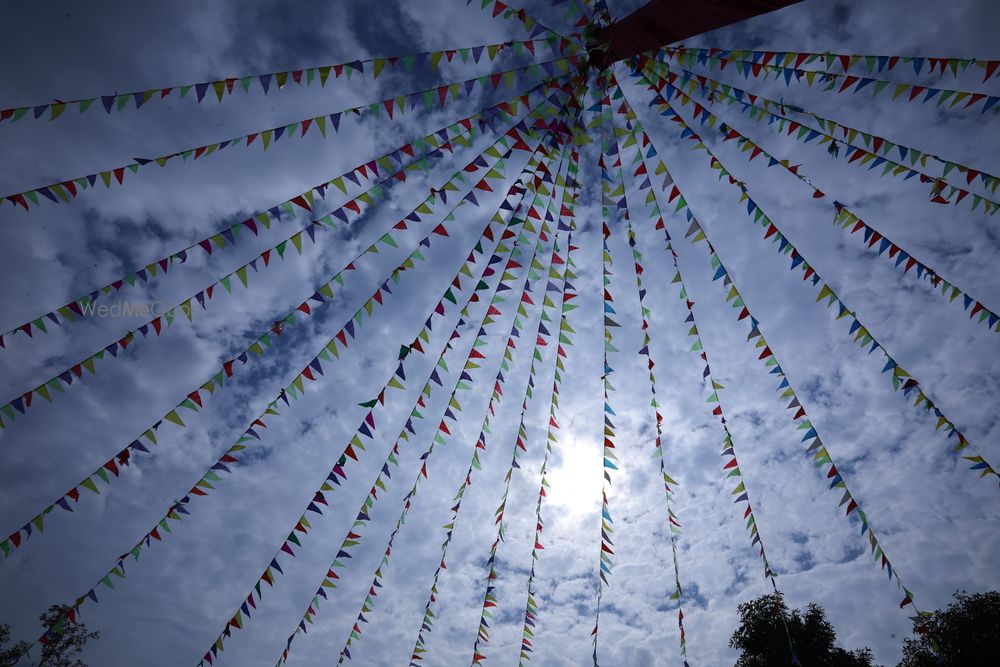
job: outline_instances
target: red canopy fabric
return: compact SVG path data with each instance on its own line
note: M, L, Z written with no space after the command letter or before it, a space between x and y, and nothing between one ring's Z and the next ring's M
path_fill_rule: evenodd
M723 26L741 21L797 3L802 0L651 0L648 4L619 21L597 32L597 40L609 44L607 62L618 61L661 46L678 42Z

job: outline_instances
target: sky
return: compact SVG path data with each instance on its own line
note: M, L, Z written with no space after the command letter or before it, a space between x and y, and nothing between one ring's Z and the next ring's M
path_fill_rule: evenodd
M996 487L959 463L932 419L893 391L877 355L867 356L751 224L736 189L720 182L671 122L648 109L650 97L619 64L616 73L658 151L726 264L901 577L923 610L944 607L956 590L983 591L1000 587L1000 517ZM466 207L374 314L350 348L248 448L246 455L162 542L155 542L81 618L102 636L84 654L90 665L195 665L223 629L365 416L363 407L394 369L398 347L412 340L500 201L498 190ZM1000 307L996 218L928 201L926 184L886 178L779 134L716 102L712 112L800 170L831 197L818 201L790 174L747 161L732 142L709 145L815 267L989 460L1000 461L1000 356L996 334L832 224L834 197L995 311ZM82 10L76 3L19 4L6 14L2 107L527 38L522 26L456 0L308 3L255 2L102 3ZM233 148L193 161L144 168L120 186L87 190L68 204L0 208L0 331L10 329L193 242L505 97L503 88L385 121L345 119L338 132ZM229 294L217 291L207 308L108 361L49 403L40 401L0 433L0 534L7 535L119 450L377 238L493 140L483 137L392 190L392 197L347 227L327 229ZM822 605L846 648L870 647L880 664L895 665L911 626L897 594L809 458L753 347L713 278L704 246L681 242L687 224L673 216L667 220L712 365L769 560L790 606ZM39 533L0 564L0 618L18 638L35 638L39 613L86 592L237 437L444 213L399 236L399 247L365 257L332 299L283 335L271 352L247 365L197 413L184 412L186 428L162 427L158 444L98 495L84 495L72 514L56 509ZM720 468L721 431L712 416L662 241L630 180L636 236L643 255L668 471L679 482L673 508L685 527L678 543L689 663L730 664L738 604L770 591ZM143 107L0 124L0 191L13 192L433 86L528 63L509 52L497 60L336 79L326 84L215 97L156 100ZM580 307L568 315L576 334L560 391L560 442L550 461L533 664L567 666L589 663L597 581L601 471L601 254L596 152L583 150L575 260ZM601 615L601 663L637 667L680 664L666 508L655 460L636 293L620 221L614 221L612 290L621 323L613 356L620 463L608 497L615 523L615 565ZM808 1L689 41L689 46L997 59L998 7L987 1ZM416 638L454 494L468 465L510 320L497 321L453 437L434 451L351 665L406 664ZM453 308L435 326L425 355L410 355L406 387L378 407L376 437L296 552L245 628L227 640L220 664L272 666L312 597L457 317ZM531 348L528 334L511 364L489 444L463 503L441 578L424 665L466 664L472 655L497 507L513 442ZM811 89L701 70L709 75L987 172L1000 175L998 116ZM306 635L296 639L288 664L327 664L343 647L448 393L436 390L341 580ZM518 655L552 372L552 348L545 350L527 416L528 448L512 478L505 539L497 561L499 599L486 664L514 662ZM123 336L140 318L92 317L33 336L10 335L0 353L0 400L6 401ZM284 239L309 219L301 212L208 257L196 251L184 265L120 295L122 302L175 304ZM526 0L524 7L559 31L571 22L544 0ZM1000 84L971 70L947 86L999 94ZM468 330L448 357L450 388L473 337ZM886 79L933 84L939 78L898 67ZM315 209L324 214L347 199L334 189ZM608 1L616 18L642 3ZM509 159L508 183L527 159L516 153ZM537 308L523 328L535 331Z

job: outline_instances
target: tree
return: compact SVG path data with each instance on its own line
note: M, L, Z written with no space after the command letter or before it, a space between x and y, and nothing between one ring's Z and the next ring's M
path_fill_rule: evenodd
M921 625L914 630L918 638L904 640L903 659L897 667L971 667L995 665L1000 644L1000 592L994 591L969 595L962 591L954 594L955 599L945 610L937 610L922 620Z
M739 606L741 623L730 639L729 646L742 651L735 667L781 667L800 664L810 667L875 667L871 651L867 648L851 651L836 646L836 634L823 609L815 604L809 604L804 613L796 609L790 612L779 594L763 595ZM790 644L790 640L795 650L794 659Z
M64 605L53 605L39 617L43 628L47 629L61 619L64 619L64 632L56 641L40 645L34 649L34 660L20 662L27 667L87 667L86 663L78 659L88 641L99 638L99 632L88 632L85 624L69 620L66 615L70 608ZM22 640L7 649L6 645L10 638L9 625L0 624L0 666L13 665L17 658L26 651L30 643ZM40 646L40 656L37 652Z

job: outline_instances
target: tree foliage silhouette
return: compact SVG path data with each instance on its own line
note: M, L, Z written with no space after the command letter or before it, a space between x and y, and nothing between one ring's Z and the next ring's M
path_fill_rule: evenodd
M742 651L735 667L776 667L792 665L807 665L811 667L875 667L871 651L867 648L849 651L837 646L835 629L826 618L824 610L816 604L809 604L804 613L797 609L789 611L780 595L769 594L739 605L741 623L730 639L730 647ZM793 656L789 638L795 652Z
M971 667L995 665L999 655L1000 639L1000 592L993 591L969 595L962 591L955 593L955 600L945 609L936 611L924 621L916 639L905 639L903 649L903 659L897 667Z
M36 660L24 659L19 663L29 667L87 667L86 663L76 657L82 652L88 641L99 638L99 632L89 632L85 624L65 619L65 632L56 640L48 644L40 645L33 650ZM10 638L10 627L5 624L0 624L0 666L6 667L15 663L18 659L30 646L29 642L19 641L10 647L6 646ZM66 615L70 608L65 605L51 605L48 610L39 616L43 628L47 629Z

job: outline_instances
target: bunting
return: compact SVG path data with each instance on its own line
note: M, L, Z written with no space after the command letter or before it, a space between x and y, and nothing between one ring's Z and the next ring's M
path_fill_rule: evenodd
M713 377L707 351L700 336L695 316L694 305L685 286L670 235L665 226L660 206L652 187L644 159L640 168L645 170L646 179L639 186L640 190L648 190L646 202L653 205L653 215L656 219L655 228L663 230L665 238L665 251L669 252L675 273L671 283L679 286L678 296L683 302L688 314L684 322L691 324L688 335L695 340L689 351L697 354L704 364L702 381L708 385L710 392L705 401L712 409L712 415L718 418L723 434L721 457L726 458L722 468L727 485L738 482L729 495L735 496L734 504L744 504L745 508L742 518L746 523L751 548L756 547L762 563L765 577L769 580L776 595L782 596L776 582L777 573L772 569L768 560L746 484L741 471L735 448L735 442L729 428L718 391L726 388ZM657 157L657 152L638 123L634 122L633 133L643 136L642 146L648 158ZM659 159L653 174L658 177L669 173ZM787 627L783 621L784 628L791 652L795 656L794 645ZM679 613L679 623L684 618ZM665 479L667 485L672 481Z
M215 390L224 387L224 382L235 373L237 360L245 366L251 358L263 355L273 344L274 336L280 336L284 326L294 325L299 312L308 316L312 311L311 301L315 306L332 299L334 283L342 286L345 272L355 270L357 262L367 254L378 254L378 246L399 247L389 231L358 255L300 305L266 331L242 353L226 362L203 384L190 393L172 410L107 462L2 542L0 548L5 556L22 544L32 533L32 525L40 529L45 516L57 505L68 511L73 511L69 501L78 502L83 487L98 494L97 479L110 483L109 471L116 477L134 452L149 453L146 444L156 444L156 432L165 421L184 427L181 408L198 411L205 400L213 395ZM503 160L515 148L526 149L520 133L530 129L523 119L513 125L490 146L450 178L439 190L435 190L419 205L391 228L405 231L410 223L419 222L434 212L431 206L439 199L447 201L446 191L457 188L454 183L465 184L466 174L473 174L491 166L482 156L496 157L496 161L486 174L448 213L444 222L454 221L455 209L467 203L478 204L474 191L491 189L487 181L505 178ZM338 342L343 349L348 349L348 339L354 339L366 316L370 317L375 306L382 305L384 295L391 293L386 280L321 351L339 358ZM393 282L397 283L402 272L415 267L416 262L424 261L421 247L428 247L434 236L447 236L447 228L441 223L418 243L415 250L389 275ZM291 390L302 390L301 376ZM305 377L312 380L311 371ZM550 98L545 105L553 103Z
M693 143L692 150L703 150L709 158L712 168L720 171L720 178L726 177L730 184L741 189L740 203L746 202L747 214L752 218L751 223L764 227L764 238L778 244L777 253L791 257L790 271L800 270L803 274L803 280L811 283L818 291L817 302L824 302L828 308L837 307L836 319L846 318L851 322L849 333L855 342L870 353L878 350L882 353L884 361L883 374L889 373L893 389L907 397L914 395L914 405L937 417L936 431L944 428L948 439L956 439L954 450L964 460L972 464L969 468L980 472L981 477L992 475L1000 481L1000 475L963 433L943 412L921 386L920 382L898 363L861 322L857 316L840 298L832 287L823 281L818 273L750 196L745 184L733 177L700 138L672 108L667 100L655 92L655 86L644 74L638 73L655 94L654 103L662 108L661 115L667 116L682 127L682 136L690 139ZM687 204L679 196L677 208ZM972 454L962 453L968 449Z
M481 470L479 450L487 450L487 435L491 433L491 419L503 397L504 373L509 373L517 340L524 325L521 317L528 318L526 304L534 305L531 295L530 280L540 281L543 274L537 272L536 265L543 271L536 258L547 238L545 231L547 224L543 224L542 231L529 259L530 267L526 274L510 331L505 344L503 356L493 382L493 387L469 465L454 497L449 522L443 526L445 537L441 547L441 556L432 578L431 592L425 604L423 618L410 660L410 665L420 665L426 651L425 641L433 628L433 606L438 594L437 586L441 573L445 568L447 553L465 494L471 484L473 470ZM502 313L497 306L505 301L499 294L491 304L498 312L499 317ZM513 258L508 263L505 273L519 266Z
M460 48L364 59L341 63L287 71L227 77L212 81L163 87L70 100L54 100L48 103L0 109L0 121L16 122L24 118L56 120L68 109L76 108L81 114L93 108L103 108L106 113L119 112L131 107L137 110L151 102L166 99L195 98L199 105L205 97L215 97L220 103L239 89L248 94L254 88L266 96L272 91L295 87L310 87L316 82L324 89L332 73L334 80L342 79L348 80L353 76L370 76L375 81L382 72L400 69L406 73L412 73L415 67L423 67L429 64L432 72L436 72L442 61L467 63L494 62L500 55L509 51L519 57L535 57L537 49L548 49L563 55L575 53L579 46L566 39L551 35L547 37Z
M322 348L320 352L265 409L250 425L231 448L211 467L185 496L173 504L161 520L127 552L118 558L115 566L84 595L77 598L66 614L77 614L81 605L88 599L97 600L96 590L102 583L109 588L115 588L110 576L124 577L124 563L130 554L137 560L144 547L149 548L153 540L163 540L159 529L170 532L168 519L179 521L182 514L190 514L188 506L193 496L203 496L215 488L211 482L221 480L218 472L231 472L227 465L238 461L237 454L247 447L242 443L261 438L258 429L267 429L263 417L281 415L278 409L280 401L290 406L289 397L296 400L304 391L304 380L317 381L316 373L323 375L322 361L331 361L330 355L339 356L337 349L338 340L347 349L346 337L349 333L354 339L354 320L360 320L362 311L368 312L369 306L376 298L372 297L340 331ZM528 131L527 124L522 121L513 128L498 141L506 148L508 137L514 137L508 152L517 148L529 150L518 130ZM48 642L59 636L63 630L64 617L55 621L37 641ZM426 245L434 235L448 236L442 223L423 240L420 245ZM413 261L413 253L393 271L393 276L410 267ZM386 293L391 293L387 279L378 289ZM456 204L456 208L466 202L469 198L464 198ZM503 175L498 172L493 177L502 179ZM26 647L25 652L31 649L32 645ZM418 247L414 253L420 253Z
M452 435L447 423L449 419L454 422L457 418L454 411L462 411L457 396L458 392L470 390L473 377L468 372L478 367L477 360L483 357L477 348L486 343L480 338L486 334L486 327L494 322L499 311L492 305L505 281L513 278L503 271L491 295L490 304L483 316L478 329L479 333L468 354L461 374L456 381L433 438L419 459L421 464L413 484L403 501L404 506L387 543L382 560L375 571L369 593L366 597L358 614L357 621L340 653L338 660L340 664L351 658L351 649L355 641L361 638L361 625L368 622L365 615L373 610L375 594L371 593L382 585L383 570L388 567L394 541L405 521L422 478L428 478L427 462L438 444L446 445L445 435ZM533 228L529 220L525 222L517 218L527 189L522 178L510 188L509 195L518 194L521 199L515 208L508 205L506 209L512 211L511 225L523 224L525 228ZM296 635L306 629L300 625L288 640L288 644L277 665L282 664L287 657L288 648ZM513 258L513 249L504 246L503 251L508 257L508 264ZM521 245L523 234L515 236L512 232L507 239L516 237L515 246ZM434 382L440 386L442 382L435 372ZM491 260L490 265L503 261L502 256L497 256L496 262ZM411 417L423 419L423 415L417 412ZM495 271L490 267L485 275L490 275ZM413 433L412 426L408 421L408 432ZM403 439L409 440L408 434L402 434ZM547 151L543 145L538 150ZM447 366L440 367L447 372Z
M532 38L547 32L552 37L558 39L562 42L579 44L579 33L573 33L572 40L555 30L538 21L534 16L530 15L522 8L516 8L500 0L480 0L481 9L490 9L494 18L499 17L510 20L516 20L521 22ZM466 0L468 6L474 0Z
M947 280L924 262L920 261L872 226L862 220L839 201L834 201L834 223L852 235L862 231L863 242L878 255L894 261L894 266L906 274L913 268L915 277L919 280L926 279L936 291L940 288L940 295L952 302L962 296L962 304L970 319L978 315L978 322L1000 333L1000 315L986 307L983 303ZM674 96L680 98L682 106L692 104L694 117L704 126L717 129L724 142L735 139L740 150L751 161L759 155L767 159L768 167L779 166L813 190L813 198L822 198L827 195L814 185L810 179L800 173L800 165L790 165L789 160L780 160L769 152L701 106L673 84L677 79L675 74L669 73L665 80ZM999 206L982 199L984 207ZM794 123L788 123L789 132L794 130ZM782 118L778 125L785 125Z
M862 538L867 537L874 559L897 585L903 596L900 608L911 604L918 614L913 620L918 621L927 614L917 608L913 600L913 595L905 586L871 527L867 516L856 497L848 488L842 472L838 469L826 445L819 436L817 427L811 422L801 398L794 390L776 355L762 333L759 322L750 310L730 273L726 268L706 232L688 205L683 210L688 230L686 234L693 244L704 243L707 249L714 282L722 281L723 289L727 289L725 300L733 309L738 311L738 320L747 320L750 327L747 342L752 342L761 352L758 358L769 371L779 382L776 390L782 403L790 413L797 429L803 432L801 442L807 446L805 453L812 455L813 465L824 473L830 489L842 494L839 506L846 506L845 515L849 520L853 511L860 524ZM669 171L664 170L664 191L667 186L677 187Z
M494 118L509 114L517 114L520 106L531 108L535 97L556 84L554 80L536 85L525 92L435 130L421 138L401 146L370 161L363 162L342 174L306 190L279 204L250 216L241 222L217 231L182 249L87 293L57 309L42 315L0 334L0 349L5 349L5 338L19 332L33 339L36 332L48 333L49 322L61 326L67 322L73 322L95 309L99 298L149 281L177 265L186 263L191 252L203 251L207 255L235 244L247 230L257 237L260 226L269 229L272 223L295 218L298 209L312 213L318 198L325 201L327 192L334 186L346 196L351 185L361 186L362 180L377 183L389 188L397 182L406 180L408 172L418 167L426 170L425 160L440 156L440 152L456 146L471 147L471 141L494 122ZM356 198L347 204L348 209L337 216L345 215L360 203ZM382 179L382 172L392 174L392 180ZM404 169L408 158L414 158L408 163L415 166ZM375 196L370 189L369 198Z
M523 197L526 190L520 185L526 173L538 169L540 165L539 153L544 154L544 146L539 145L515 185L511 188L490 222L501 225L501 237L490 257L499 259L484 265L477 282L477 286L460 312L460 318L441 351L409 415L372 486L372 490L362 504L357 518L346 535L321 584L296 629L288 638L285 649L276 664L281 665L287 660L291 645L297 635L306 632L306 622L311 624L320 607L319 598L328 599L326 591L337 587L336 580L340 578L336 570L345 566L344 559L351 558L350 550L360 542L362 529L370 517L371 511L378 499L377 489L385 490L385 484L391 478L387 466L391 464L398 467L397 459L400 441L409 442L410 436L415 434L414 420L422 420L426 417L419 410L427 407L423 399L431 394L433 384L441 385L440 371L448 372L445 356L464 331L461 327L465 324L468 317L470 304L479 300L478 291L488 288L485 279L496 273L492 266L512 251L505 243L518 235L510 228L521 223L512 216L508 222L504 223L500 210L515 212L520 209L520 202L514 207L509 200L514 196ZM461 410L456 399L454 404L450 403L441 422L446 418L455 419L452 409ZM454 292L450 287L444 298L454 302ZM416 340L413 348L423 353L420 341ZM465 276L471 276L471 271L466 271ZM424 343L428 342L425 334ZM453 281L452 288L457 287Z
M984 71L984 83L992 77L1000 77L1000 60L914 56L844 54L827 52L767 51L750 50L690 48L681 47L673 50L682 56L689 57L693 55L699 63L705 63L709 57L717 56L737 60L747 60L764 65L773 64L797 68L803 65L812 65L818 61L827 70L838 68L846 75L862 64L866 74L879 74L893 71L898 65L911 65L915 75L922 75L926 64L928 74L936 72L942 76L949 73L956 78L963 75L973 64Z
M135 544L131 550L119 556L114 567L85 594L75 600L68 613L76 614L82 604L89 599L97 601L96 591L102 584L108 588L114 589L112 575L124 579L125 562L130 555L137 561L144 548L152 547L152 540L162 541L164 533L168 534L172 531L168 520L181 521L181 514L190 515L189 504L195 496L204 496L216 488L211 483L221 481L220 473L233 473L229 466L239 461L239 453L247 447L244 443L261 439L260 431L268 428L264 418L280 415L280 403L290 406L289 398L296 400L305 390L304 380L316 381L325 373L322 362L332 363L331 353L335 357L340 357L336 349L338 340L345 339L348 331L354 331L353 317L338 332L286 387L280 390L278 395L250 424L235 443L211 466L185 495L170 506L163 518ZM44 642L54 640L59 634L63 619L59 619L37 640ZM377 293L392 294L388 279L378 288ZM405 264L413 261L412 254L393 271L394 275L405 269ZM424 239L428 242L435 231ZM366 309L363 305L359 313ZM374 301L373 296L367 303Z
M527 594L519 660L519 667L525 667L530 660L533 649L534 633L539 612L538 592L535 588L536 568L540 553L544 548L541 541L544 524L542 513L542 506L549 484L547 476L549 457L558 443L558 413L560 388L565 367L562 359L568 359L567 348L573 345L572 336L575 332L568 321L567 314L578 306L570 301L577 296L576 290L569 278L575 279L577 275L573 271L576 267L571 254L576 248L572 243L572 235L575 230L575 204L579 185L577 181L579 154L575 150L569 168L572 177L565 183L575 191L570 195L565 188L559 218L559 230L568 232L566 261L561 288L562 297L560 306L559 339L555 359L555 367L551 392L545 451L539 473L540 480L535 512L535 529L532 550L532 561L527 586ZM551 283L556 277L550 269L547 291L551 290Z
M337 134L343 117L383 119L383 114L390 120L420 106L429 109L444 107L449 98L456 101L460 96L470 97L477 89L484 91L498 90L501 85L512 90L518 73L549 80L570 73L579 63L578 56L570 56L493 73L461 81L444 84L323 115L301 119L292 123L152 158L136 158L133 163L47 185L39 188L0 197L27 210L33 205L38 206L43 198L55 203L67 202L79 192L94 187L99 180L109 189L114 181L122 185L127 172L137 174L141 167L151 164L165 166L171 159L180 157L182 161L195 160L232 146L251 146L258 138L264 151L283 137L305 137L314 126L325 140L328 126Z
M692 96L698 88L710 105L721 95L729 105L741 104L741 111L757 122L765 120L780 134L791 136L802 143L809 143L818 138L817 146L827 145L827 155L836 159L842 156L849 163L867 167L868 172L882 166L880 176L903 177L904 182L916 176L920 182L929 186L929 198L933 203L958 206L966 198L973 212L981 208L984 214L994 215L1000 206L997 202L946 181L945 176L959 165L936 158L943 166L943 175L935 177L916 167L918 163L925 168L932 155L886 141L881 138L823 119L819 130L807 124L789 119L786 113L793 105L766 99L736 88L722 84L682 69L683 77L669 71L663 78L672 85L680 81L680 86L687 86ZM962 166L969 186L979 177L984 186L995 192L1000 180L988 174ZM712 123L710 113L675 86L682 98L682 104L691 103L697 107L697 116ZM760 154L759 146L745 138L740 145L754 157ZM892 148L897 148L900 160L909 160L909 165L892 159ZM725 131L730 139L740 136L727 126ZM838 127L841 131L843 147L838 143L835 134ZM853 144L860 135L865 146ZM769 166L777 162L772 159Z
M491 610L499 605L495 582L499 576L496 569L496 558L500 545L505 539L505 514L514 470L522 468L519 461L521 451L527 452L528 437L525 422L525 416L534 395L536 363L542 364L542 348L548 346L551 332L545 327L547 321L551 327L552 320L548 312L556 307L552 297L562 303L563 291L571 273L564 259L560 255L558 234L554 242L547 269L547 282L535 335L529 371L522 397L518 426L513 445L511 460L504 477L504 488L500 501L494 514L496 531L487 559L487 574L477 637L473 645L472 665L482 665L486 659L485 651L489 641L490 628L495 619ZM552 209L557 200L553 196L545 215L546 222L556 222L558 213L553 214ZM554 417L550 414L549 428L559 429ZM565 179L556 178L556 187L561 179L565 192ZM561 365L558 353L555 357L555 363ZM562 272L556 269L559 264L564 267ZM553 395L550 399L550 410L552 405ZM558 375L558 365L554 371Z
M887 161L869 167L869 171L884 164L883 171L895 175L905 174L911 178L910 170L919 163L927 169L929 160L941 165L941 176L919 173L935 183L956 171L964 177L968 186L978 181L995 195L1000 184L1000 178L976 168L943 158L833 120L822 116L790 102L773 100L682 68L684 84L692 95L695 85L703 91L702 96L711 103L721 95L727 99L727 104L739 103L747 116L758 122L767 119L769 124L779 123L779 128L807 143L819 137L819 145L829 142L828 153L835 158L841 155L835 137L838 131L847 145L843 156L849 160L860 148L866 152L857 157L867 163L884 157ZM809 127L802 131L802 124L794 122L793 115L810 118L819 126L820 130ZM895 151L899 156L898 160L908 160L909 168L902 162L888 162ZM864 147L852 145L860 137ZM865 158L870 152L874 157Z
M610 175L608 161L613 159L612 168L620 165L617 141L609 141L607 129L612 124L611 109L611 100L608 93L608 70L605 70L600 78L598 91L602 98L590 110L599 112L600 116L594 119L594 125L601 124L601 149L598 164L601 170L602 210L602 238L603 326L604 343L602 383L603 391L603 440L602 445L603 469L598 580L597 600L594 626L591 634L593 638L593 665L598 667L598 648L600 615L604 589L610 585L608 578L612 573L613 539L613 522L608 499L608 490L612 483L611 470L618 470L617 463L614 420L616 414L610 401L614 388L609 379L614 370L609 361L608 353L620 351L614 346L612 329L620 326L612 317L617 315L610 289L613 263L608 244L612 211L625 208L624 187L622 182L616 189L612 187L613 180Z
M889 81L846 74L841 74L766 64L747 59L746 51L735 54L721 52L717 55L707 55L703 58L696 53L666 47L657 52L656 58L672 58L679 64L693 66L698 63L709 68L716 67L721 71L730 65L747 80L750 76L767 78L772 73L776 79L783 79L788 86L793 79L799 83L805 82L810 89L818 81L824 91L839 93L849 92L856 94L871 84L872 98L877 97L887 87L892 87L892 101L905 95L907 102L914 102L919 96L921 105L933 99L938 108L943 108L950 101L949 110L964 102L963 109L981 105L980 114L984 114L992 108L995 114L1000 108L995 108L1000 96L977 92L944 89L914 84L894 83Z
M419 459L420 465L413 484L403 501L404 506L388 541L382 558L374 574L372 584L358 614L356 623L339 655L338 664L350 659L354 642L360 640L362 632L361 625L368 623L367 616L374 608L375 589L382 586L381 581L389 564L394 541L405 521L422 478L429 478L427 463L438 444L443 446L447 443L446 436L452 435L447 421L457 422L456 412L462 412L461 404L458 399L458 391L469 391L474 380L469 371L479 367L477 360L484 358L478 348L484 345L488 326L496 321L500 311L495 307L501 286L510 289L506 282L514 278L508 269L513 268L511 262L520 266L514 259L517 250L526 238L523 231L519 234L512 233L507 237L516 239L513 248L504 247L503 252L507 255L506 266L492 292L490 301L479 323L478 334L466 357L462 372L457 379L434 435ZM522 225L522 230L531 227L530 221L522 221L516 217L522 205L520 201L512 214L511 225ZM510 191L523 197L528 188L523 185L515 184ZM491 265L503 261L503 255L495 255L497 261L491 261ZM278 664L282 664L287 655L287 648ZM441 381L438 376L434 382L441 387Z
M294 558L294 545L300 547L311 526L308 519L309 511L322 515L321 505L328 505L329 495L347 476L347 470L352 459L356 461L365 449L365 442L375 437L376 428L373 410L379 405L384 405L387 390L393 389L405 389L406 376L404 362L412 351L423 353L422 344L428 343L435 316L444 317L448 302L457 303L455 293L463 288L461 280L463 275L473 281L479 281L472 290L446 346L442 350L429 378L425 382L416 404L411 409L411 420L418 407L424 407L423 398L430 395L435 369L443 365L445 353L451 349L451 341L460 338L469 303L475 294L486 287L481 271L478 279L473 277L472 268L487 256L483 246L486 241L493 241L499 231L501 239L509 233L498 212L496 216L489 221L466 260L446 286L444 292L426 316L424 324L411 343L402 345L396 368L376 394L376 398L364 404L368 410L337 461L320 485L310 496L311 500L246 597L203 657L199 665L214 665L225 641L233 628L242 629L245 622L239 615L249 615L247 603L255 608L254 593L259 604L263 584L275 585L276 577L273 565L284 554ZM343 565L342 559L351 557L348 549L360 543L361 536L353 531L360 530L378 499L379 490L385 491L387 481L391 479L390 465L398 467L399 439L407 438L410 431L404 427L378 473L336 558L327 571L334 571ZM335 587L331 577L326 577L300 624L312 621L312 616L318 607L318 596L325 596L326 587ZM282 659L287 658L287 650Z
M662 429L663 417L656 396L655 364L650 349L651 342L650 329L651 310L646 304L646 292L642 279L645 270L642 264L642 255L636 246L636 237L631 224L631 218L626 191L624 198L623 214L626 225L628 243L632 257L638 302L640 309L643 343L637 354L646 358L650 399L656 436L654 443L653 459L658 459L666 499L667 521L673 563L674 589L667 599L677 602L678 612L679 648L684 667L688 667L686 636L682 600L683 592L680 581L677 541L683 527L671 506L674 496L674 488L679 484L667 473L662 444ZM614 124L615 138L625 137L622 148L635 147L636 154L631 165L640 164L632 175L633 181L643 177L638 190L649 189L651 184L641 148L637 142L633 123L637 122L635 115L625 101L623 92L613 74L611 79L617 96L623 100L617 111L624 117L625 128L621 131ZM619 179L624 185L625 179L620 158L618 164ZM654 196L652 217L659 218L660 213Z
M337 588L340 577L337 570L346 566L345 560L353 557L349 551L363 539L362 529L370 519L372 509L378 500L377 489L385 490L385 485L391 477L388 464L398 467L398 454L400 441L409 442L410 436L416 433L413 421L425 417L419 410L427 407L424 398L431 395L433 384L441 385L439 369L448 372L445 356L453 347L453 341L461 337L468 309L473 297L471 296L462 309L462 315L442 349L436 363L424 384L423 388L393 446L372 486L372 490L362 503L356 519L345 536L321 584L293 633L288 637L285 649L276 664L284 664L287 660L291 645L297 635L307 631L306 623L312 624L320 608L320 599L329 600L326 590ZM503 246L493 250L502 258L509 255L510 249L504 243L518 235L510 228L521 223L512 217L504 228ZM518 210L509 205L509 197L516 194L523 197L525 190L518 179L518 185L512 186L505 201L509 209ZM495 270L484 265L484 270L480 275L477 290L486 288L485 278ZM453 410L461 410L457 399L449 405L442 419L455 417ZM369 596L374 599L376 586L382 586L376 579L369 591ZM528 168L536 168L539 162L534 157ZM365 623L364 608L357 623ZM365 607L370 611L372 601L366 599ZM480 322L479 330L483 329L484 323ZM360 626L356 631L360 637ZM355 638L352 632L351 641Z
M550 188L544 188L549 201L544 210L544 218L537 211L533 217L529 210L529 217L542 218L542 231L531 255L502 359L494 379L493 386L469 465L455 495L449 522L444 525L445 539L441 546L441 557L432 578L431 592L424 607L424 613L409 663L410 667L420 667L427 651L425 643L433 628L435 615L433 608L438 593L437 586L442 572L446 567L447 550L450 546L465 494L471 484L474 469L480 470L479 450L486 451L488 438L491 433L491 423L497 407L503 399L504 373L509 373L509 363L513 363L513 355L520 332L524 327L522 318L529 319L527 307L536 305L531 297L531 281L539 282L551 267L546 268L537 261L537 254L542 251L547 240L548 222L555 220L550 210L554 195ZM559 138L568 146L568 132L563 132ZM554 183L550 173L544 181ZM484 632L481 618L479 634Z
M197 310L196 304L205 310L217 291L232 294L234 281L248 289L250 272L259 273L271 266L275 259L283 261L291 243L298 257L302 255L303 236L315 244L316 225L311 223L302 229L261 253L255 258L216 280L181 302L168 308L161 314L157 314L151 319L76 363L56 373L48 379L0 406L0 428L6 428L3 417L12 422L19 415L26 415L38 396L49 402L72 386L75 380L82 380L85 371L92 375L96 373L96 362L109 358L116 359L130 348L152 335L156 339L178 319L185 319L191 323ZM142 334L142 338L135 336L137 332Z

